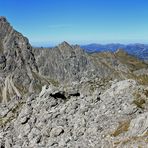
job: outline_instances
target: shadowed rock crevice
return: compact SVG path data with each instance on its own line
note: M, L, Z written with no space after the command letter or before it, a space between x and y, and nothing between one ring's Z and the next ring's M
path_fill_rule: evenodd
M78 92L74 93L70 93L69 96L78 97L80 96L80 93Z
M66 95L65 97L65 92L56 92L54 93L49 95L52 97L56 99L58 99L59 98L63 100L67 100Z

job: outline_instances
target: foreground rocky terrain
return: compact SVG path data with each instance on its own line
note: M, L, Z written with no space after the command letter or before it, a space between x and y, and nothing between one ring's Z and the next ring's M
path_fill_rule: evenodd
M44 86L40 94L36 95L32 94L31 96L27 97L25 101L17 100L10 101L7 106L0 105L2 121L1 119L0 143L8 147L97 147L139 147L146 147L148 143L148 105L148 89L143 86L139 86L134 80L123 80L125 81L111 82L112 83L111 87L102 93L100 92L98 87L90 93L82 87L87 87L87 83L76 84L71 87L66 88L64 87Z
M146 148L148 144L148 65L145 63L127 54L124 50L120 49L115 53L107 52L89 54L84 52L79 46L72 46L65 42L51 49L36 48L32 48L27 38L13 29L4 17L0 17L0 105L0 146L3 148L28 148L32 147L39 148L61 148L65 147L74 148L99 148L97 147L110 148L114 147L123 148L133 147L136 148Z

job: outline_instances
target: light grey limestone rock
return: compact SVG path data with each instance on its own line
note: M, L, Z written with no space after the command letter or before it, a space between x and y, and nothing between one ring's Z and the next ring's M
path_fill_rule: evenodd
M147 132L148 106L148 89L146 85L140 85L137 81L130 79L126 79L129 75L132 79L134 74L131 70L133 65L129 66L120 56L127 56L125 52L112 53L108 52L92 54L85 53L79 46L72 46L65 42L52 49L33 49L29 43L28 39L13 29L4 17L0 17L0 101L3 103L0 103L0 147L14 147L18 148L33 147L38 148L42 147L59 148L68 147L73 148L84 147L82 148L93 147L112 147L146 147L148 143L147 140L148 136ZM134 72L138 77L139 70Z
M145 90L145 86L140 86L133 80L123 80L125 81L113 82L110 88L100 93L100 91L98 87L92 91L93 93L88 95L84 97L83 92L81 90L82 95L78 96L69 95L69 97L66 101L59 97L54 97L49 94L51 94L63 90L62 86L54 87L50 85L47 87L44 86L40 94L35 98L31 100L28 98L25 104L23 104L22 108L15 120L11 120L11 124L7 124L7 128L5 128L5 131L1 131L0 139L5 145L7 137L13 137L12 144L14 145L38 147L78 147L104 147L110 144L110 147L114 147L118 141L117 147L124 147L137 146L137 144L141 144L142 146L146 146L147 120L147 112L146 108L140 113L141 109L135 106L133 102L134 98L134 92ZM142 137L144 135L143 142L141 138L141 142L132 140L128 144L124 144L124 142L131 138L137 137ZM96 101L96 96L100 95L100 99ZM68 88L65 89L65 94L69 94L68 93ZM56 105L53 105L53 100L56 100ZM29 119L24 119L23 117L28 117L29 113ZM70 91L73 86L69 87ZM28 107L28 100L30 103ZM118 127L123 126L121 129ZM53 87L55 89L50 89ZM126 125L124 128L124 124Z
M32 50L32 48L27 38L25 37L20 33L14 30L12 26L8 23L7 19L3 17L0 17L0 78L4 80L3 81L4 85L0 88L1 89L0 94L0 101L4 100L6 102L12 98L12 97L17 95L19 97L23 96L26 91L30 91L28 89L33 79L32 71L37 72L37 67L34 56Z
M144 113L140 115L139 115L134 119L130 122L130 125L128 133L130 136L136 136L134 135L141 136L148 132L148 112L147 112L145 113Z
M59 127L55 127L51 130L50 135L52 137L56 137L63 133L64 131L62 127L58 126Z

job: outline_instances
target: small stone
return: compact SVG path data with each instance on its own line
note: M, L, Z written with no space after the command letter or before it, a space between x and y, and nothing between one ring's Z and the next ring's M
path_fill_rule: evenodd
M51 130L50 135L52 137L56 137L62 134L63 132L64 134L64 132L63 128L59 126L60 127L56 127Z

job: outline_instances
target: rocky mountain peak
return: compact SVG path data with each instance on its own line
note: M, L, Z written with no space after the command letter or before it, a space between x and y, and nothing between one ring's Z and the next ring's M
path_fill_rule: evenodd
M2 99L0 99L0 101L3 100L7 100L11 94L11 97L16 94L18 95L16 96L21 96L19 92L21 91L23 92L30 85L32 77L31 71L37 71L37 68L34 56L32 52L32 48L27 38L25 37L20 33L15 30L10 24L5 17L0 17L0 75L3 81L0 85L0 98L2 95Z
M118 51L115 52L115 54L119 54L126 55L128 54L124 49L120 48L116 50Z
M67 47L67 46L71 46L68 42L64 41L59 45L61 45Z
M0 49L1 53L5 56L7 62L6 67L9 68L5 71L10 70L11 70L9 65L11 64L11 68L13 64L11 63L15 63L14 66L15 67L20 67L17 65L29 65L33 70L35 67L35 60L32 52L32 48L27 38L22 35L22 34L18 32L14 29L13 28L10 24L5 17L0 17ZM9 64L9 60L11 61ZM15 69L14 67L13 71Z
M4 48L3 41L8 30L8 28L11 28L9 23L8 23L6 18L2 16L0 18L0 54L3 50L2 49Z
M7 22L7 21L6 17L2 16L0 16L0 22Z
M62 54L63 52L64 55L69 54L72 52L73 52L74 48L69 44L65 41L63 42L62 43L58 45L58 47Z
M106 148L111 147L146 147L148 144L148 100L148 77L147 73L148 65L127 54L120 50L116 53L106 52L89 54L79 47L70 45L66 42L61 43L60 45L53 48L32 48L27 38L20 33L14 30L5 18L1 17L0 26L0 113L0 148L21 147L42 147L59 148L68 147L72 148L79 147L102 147Z

